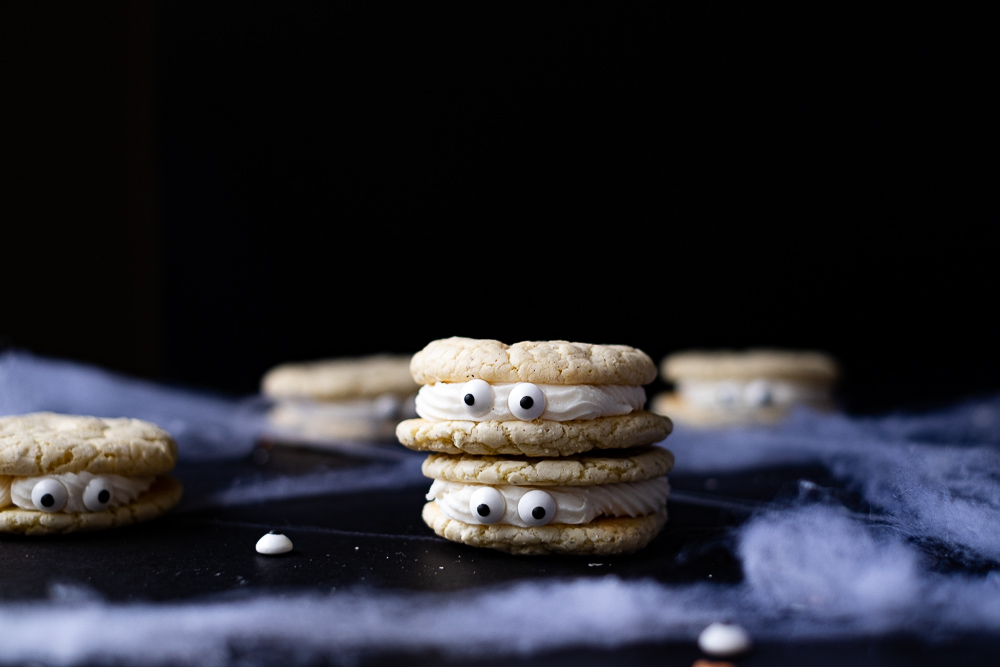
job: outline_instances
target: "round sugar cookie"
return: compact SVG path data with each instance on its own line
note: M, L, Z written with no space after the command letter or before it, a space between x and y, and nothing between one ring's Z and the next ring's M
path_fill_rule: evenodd
M354 358L350 357L282 364L271 369L262 377L261 388L263 394L272 398L305 398L321 401L330 401L363 398L375 398L387 394L403 397L414 393L419 389L410 372L411 355L379 354Z
M545 420L523 421L468 421L464 420L432 421L421 418L404 420L397 425L395 433L399 442L410 449L451 454L497 455L520 454L537 457L554 457L572 455L595 449L622 449L649 445L663 440L671 433L673 426L669 418L646 410L631 414L562 422Z
M123 418L107 418L41 412L22 415L0 417L0 475L35 476L68 472L88 472L96 474L115 474L127 476L160 475L173 469L177 459L177 446L171 435L155 424L137 419Z
M599 454L578 455L549 459L537 459L521 456L486 456L430 454L422 464L422 473L430 478L456 482L492 485L506 484L520 486L587 486L642 481L667 474L674 465L674 454L666 449L657 445L632 449L604 451Z
M183 490L180 482L167 474L177 462L177 447L173 437L157 425L137 419L100 417L41 412L0 417L0 531L33 535L99 530L148 520L161 515L179 502ZM32 498L24 500L28 507L19 506L16 488L25 484ZM62 511L64 506L79 509Z
M771 349L762 348L743 351L727 350L693 350L674 353L661 360L660 369L663 378L672 382L687 380L721 380L780 379L806 383L831 383L838 377L838 366L830 356L817 351Z
M448 517L440 509L434 500L424 504L422 519L438 535L451 541L463 543L470 546L490 548L516 555L623 555L632 553L648 545L664 527L667 521L667 511L665 507L652 514L636 517L602 517L582 525L549 524L544 526L524 528L505 524L479 525L468 524Z
M526 341L509 345L496 340L452 337L433 341L413 356L410 365L413 380L422 385L438 382L463 382L476 378L492 383L528 382L538 384L610 384L639 386L651 383L656 377L656 366L645 352L625 345L606 345L560 341Z

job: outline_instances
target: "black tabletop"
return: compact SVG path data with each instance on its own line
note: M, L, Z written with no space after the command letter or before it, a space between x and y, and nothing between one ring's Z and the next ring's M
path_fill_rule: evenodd
M732 531L762 510L804 487L838 489L837 478L820 464L779 465L724 474L673 473L668 526L645 548L627 557L518 557L450 542L436 536L419 518L428 484L418 471L424 455L391 443L324 449L259 440L245 456L211 461L182 461L175 472L187 489L180 507L153 521L109 531L39 537L0 537L0 616L8 620L20 615L28 633L36 631L35 614L49 615L91 639L71 639L64 650L33 655L15 641L14 665L36 657L43 664L183 664L391 664L403 658L414 664L595 665L625 660L635 664L688 666L708 657L696 646L697 629L706 625L705 606L695 603L688 626L667 615L661 625L615 636L601 630L618 628L622 620L594 618L591 635L553 621L550 641L533 631L520 643L516 628L490 627L490 615L456 624L453 635L435 623L465 612L483 614L496 601L521 597L600 594L633 596L637 615L626 627L641 626L656 600L653 589L688 595L699 586L738 587L744 575ZM876 665L991 664L1000 636L987 632L964 632L930 641L913 631L838 632L827 638L797 637L792 624L784 641L779 627L756 641L750 652L727 660L742 665L799 663ZM282 555L262 555L255 550L256 541L271 530L290 537L295 548ZM136 639L100 638L104 625L125 622L120 633L135 632ZM312 620L295 620L290 631L278 617L313 609ZM842 503L857 511L865 499L841 489ZM607 613L618 613L632 602L610 605Z

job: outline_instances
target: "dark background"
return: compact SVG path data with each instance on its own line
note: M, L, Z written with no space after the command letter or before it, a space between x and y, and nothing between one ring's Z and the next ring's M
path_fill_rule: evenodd
M454 335L517 340L554 338L635 345L658 361L672 351L694 347L782 346L826 349L843 363L842 403L856 413L925 407L1000 389L995 244L989 235L997 220L996 52L991 17L941 13L796 15L749 8L678 9L605 5L375 8L363 11L333 3L129 3L3 6L4 122L0 334L3 345L86 362L155 380L238 395L253 392L264 370L282 361L389 351L411 353L436 338Z

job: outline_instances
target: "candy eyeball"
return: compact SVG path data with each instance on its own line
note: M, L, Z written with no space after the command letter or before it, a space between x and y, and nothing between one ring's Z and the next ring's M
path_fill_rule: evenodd
M496 488L485 486L474 492L470 498L469 508L474 518L480 524L492 524L502 520L506 511L506 503L502 494Z
M518 503L518 514L522 521L531 526L543 526L550 522L554 517L556 509L555 501L549 493L538 489L529 491L522 496Z
M494 401L494 394L492 386L483 380L479 379L474 379L465 383L462 394L462 402L465 410L470 416L477 417L481 417L487 414L492 410Z
M68 492L65 486L58 480L51 478L44 478L39 481L32 487L31 498L33 505L39 510L43 512L58 512L64 508L68 500Z
M716 404L724 408L734 408L739 406L741 402L741 389L739 385L734 382L720 382L715 390L715 400Z
M109 507L114 497L113 488L109 481L101 477L95 477L89 482L84 490L83 497L83 502L86 508L91 511L101 511Z
M511 389L508 399L508 406L512 414L518 419L528 421L536 419L544 412L546 405L545 395L539 387L531 383L518 383Z
M747 406L758 407L765 407L774 404L774 390L769 382L762 380L754 380L747 384L743 390L743 401Z

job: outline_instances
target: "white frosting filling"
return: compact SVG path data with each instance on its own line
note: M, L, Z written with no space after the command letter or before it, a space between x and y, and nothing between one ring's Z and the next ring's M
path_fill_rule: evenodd
M404 399L390 394L385 394L373 399L362 399L331 401L319 401L308 399L284 399L274 402L287 412L301 418L337 421L367 422L378 423L389 421L394 422L411 417L416 415L413 396Z
M108 508L130 503L149 489L155 478L151 476L135 477L128 477L112 474L96 475L86 472L29 477L0 476L0 508L12 504L24 509L46 511L33 503L32 492L36 485L47 480L58 482L66 491L66 504L59 511L66 513L98 511ZM106 489L109 493L108 501L99 509L88 509L85 503L85 493L92 484L91 491L97 497L96 491Z
M287 399L274 401L268 413L268 421L276 436L290 436L305 440L352 440L367 441L393 438L397 424L402 420L416 417L415 393L405 398L386 393L374 399L359 399L328 401L319 401L308 399Z
M830 400L829 388L821 386L787 381L755 379L756 380L723 380L719 381L697 380L685 380L677 383L677 392L690 404L701 408L738 411L772 407L790 407L794 405L824 405Z
M643 409L646 399L645 389L640 386L600 385L561 385L541 384L537 386L545 396L545 409L538 418L553 421L565 421L627 414ZM522 383L495 383L490 385L493 391L492 406L488 412L472 414L464 401L467 383L451 383L439 382L421 387L416 398L416 411L419 416L430 421L463 420L483 421L487 420L510 421L518 419L507 404L512 389Z
M505 502L504 516L497 523L529 527L519 514L518 504L524 494L536 489L547 492L555 502L556 510L550 523L567 524L586 524L598 516L633 517L652 513L665 506L670 488L667 478L663 476L644 481L577 487L526 487L510 485L489 485L503 495ZM472 495L484 485L435 480L426 496L427 500L435 500L441 511L448 517L469 524L483 524L473 513L469 503Z

